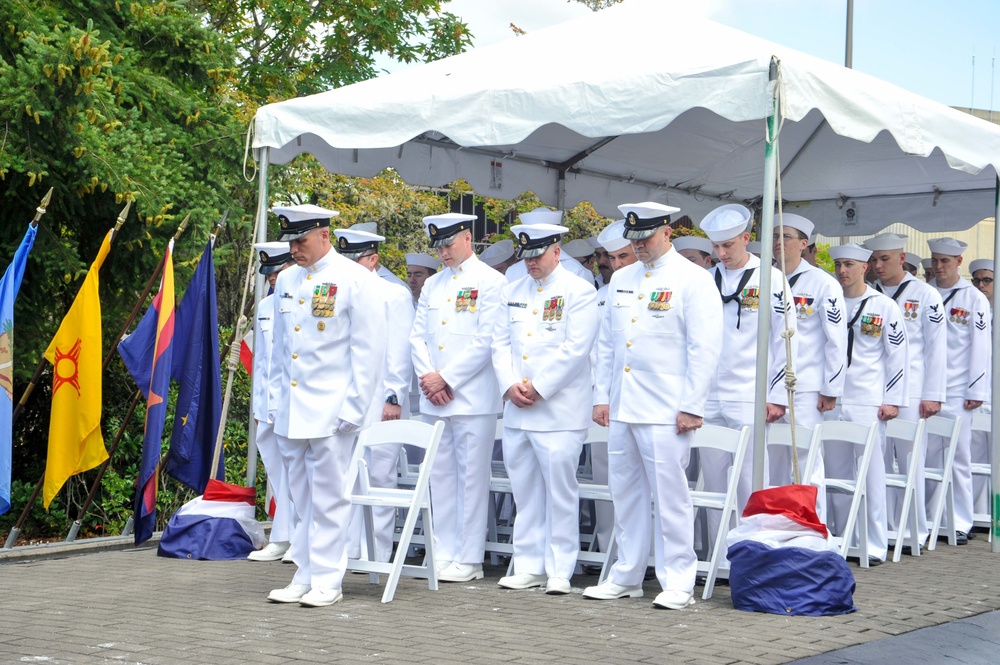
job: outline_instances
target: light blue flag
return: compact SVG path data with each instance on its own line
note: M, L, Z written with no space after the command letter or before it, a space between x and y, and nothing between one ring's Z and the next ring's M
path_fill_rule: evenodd
M13 331L14 305L26 267L28 255L34 243L37 227L31 223L12 261L0 282L0 516L10 510L10 492L12 461L13 353Z

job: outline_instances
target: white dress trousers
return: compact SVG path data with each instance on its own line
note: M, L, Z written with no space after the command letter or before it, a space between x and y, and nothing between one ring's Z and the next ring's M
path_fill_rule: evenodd
M271 484L275 507L269 539L272 542L290 542L292 538L293 509L291 503L288 472L278 444L278 440L273 430L273 424L262 420L257 422L256 439L256 445L268 474L268 478Z

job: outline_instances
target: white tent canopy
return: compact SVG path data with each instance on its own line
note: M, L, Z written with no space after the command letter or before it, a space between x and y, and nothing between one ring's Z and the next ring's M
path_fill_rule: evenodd
M707 21L682 18L667 2L632 0L601 12L492 46L347 87L259 108L252 143L262 168L258 217L267 213L267 164L288 162L300 153L311 153L332 172L369 177L391 166L410 184L439 186L463 177L482 195L510 199L529 189L547 203L563 208L589 200L601 214L616 216L619 203L651 200L675 204L697 221L720 202L744 202L761 209L761 237L771 237L777 172L785 205L810 218L825 236L870 234L898 221L923 231L965 229L996 212L997 166L1000 162L1000 127L928 100L871 77ZM769 317L759 317L756 422L763 425ZM766 119L780 106L780 166L766 146ZM763 426L755 429L755 487L763 479ZM993 496L1000 495L1000 445L993 444ZM993 392L1000 395L999 353L994 353ZM770 292L770 271L762 271L761 290ZM993 432L1000 432L1000 411L993 413ZM764 243L762 261L771 260L771 244ZM1000 348L1000 327L994 327L994 349ZM995 283L996 302L1000 303L1000 282Z
M772 94L768 79L772 58L777 58L782 109L782 195L828 236L873 233L891 222L903 222L921 230L966 228L993 213L996 166L1000 161L1000 128L873 78L708 21L678 19L667 3L632 0L611 9L488 47L340 89L262 107L255 120L254 148L269 148L269 163L286 163L301 152L313 153L331 172L368 177L391 166L409 183L438 186L463 177L481 194L507 199L531 189L547 203L567 207L588 199L603 214L617 217L617 203L655 199L677 205L697 220L721 200L756 203L763 192L764 120L770 113Z

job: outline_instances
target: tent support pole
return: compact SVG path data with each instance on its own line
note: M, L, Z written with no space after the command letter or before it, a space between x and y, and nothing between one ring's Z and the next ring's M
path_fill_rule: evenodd
M258 200L257 213L257 236L253 242L267 242L268 189L269 147L265 147L260 150L259 161ZM249 417L248 433L247 487L256 487L258 449L256 445L256 423L251 409ZM257 273L255 283L254 312L256 305L264 295L266 282L263 276ZM251 395L258 377L258 373L253 371L252 376Z
M1000 346L1000 329L997 306L1000 301L1000 282L993 281L993 302L992 351L991 404L997 405L991 411L990 460L991 468L990 487L991 511L991 530L992 536L991 553L1000 553L1000 444L998 444L998 433L1000 433L1000 404L995 404L1000 393L1000 358L997 353ZM997 228L997 223L1000 219L1000 176L998 176L996 184L994 219L994 258L1000 257L1000 235Z
M778 64L772 57L769 70L769 81L772 88L772 113L767 120L767 132L771 142L765 142L764 178L761 206L761 221L758 239L762 245L760 280L760 288L765 302L769 302L769 297L772 292L770 267L773 259L773 245L771 241L774 226L775 192L777 169L778 96L779 92L776 85ZM753 491L763 490L765 458L765 436L767 409L767 394L769 361L770 317L762 312L758 317L755 391L754 396L754 427L752 443L753 475Z
M565 212L566 194L566 170L560 168L557 183L557 206L558 210Z

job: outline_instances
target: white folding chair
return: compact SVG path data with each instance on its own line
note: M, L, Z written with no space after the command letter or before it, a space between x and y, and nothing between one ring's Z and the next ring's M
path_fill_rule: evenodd
M894 516L896 531L889 530L887 535L890 543L895 542L892 562L900 562L904 540L911 549L911 556L920 556L921 545L918 534L918 511L925 508L917 504L916 486L918 475L918 469L914 461L922 458L922 452L926 444L925 428L927 422L922 418L917 423L896 418L886 423L885 435L887 439L892 438L909 442L911 451L906 455L909 459L907 466L908 470L906 474L894 473L887 470L885 476L887 490L902 490L901 508L898 514Z
M985 433L987 440L990 440L991 426L991 414L978 411L972 413L971 433L981 432ZM986 527L989 533L988 540L992 542L992 515L990 511L991 500L987 498L987 513L973 513L973 525L979 527ZM977 475L985 479L988 497L991 478L991 466L988 462L972 462L971 471L974 480Z
M795 426L795 446L798 451L800 483L808 484L814 473L817 458L820 452L820 446L822 423L812 430L802 426ZM772 423L768 428L766 438L766 445L768 449L768 459L772 458L772 447L787 449L789 464L791 464L792 428L789 423ZM794 480L791 466L789 466L788 477Z
M508 574L513 570L513 548L512 543L514 518L516 510L514 503L512 488L503 460L493 460L491 464L490 495L488 506L487 529L485 551L489 553L492 565L498 565L500 556L509 557ZM497 420L495 432L495 442L502 441L503 431L503 418Z
M607 552L597 551L597 523L595 518L594 532L587 542L587 548L581 547L578 557L578 564L598 564L602 566L599 580L603 581L607 574L609 566L609 557ZM606 484L595 483L591 477L588 482L579 482L580 501L590 500L596 502L606 502L613 506L610 491ZM589 428L584 444L585 448L590 446L594 443L606 443L608 439L608 428L596 425Z
M691 491L692 502L696 511L721 510L721 516L715 542L709 553L708 560L698 560L698 574L706 574L706 579L702 599L708 601L712 596L716 579L721 576L728 579L729 565L725 543L729 530L738 526L737 501L737 490L739 471L742 467L750 438L750 428L745 426L739 430L709 425L704 425L695 432L692 444L692 451L702 449L713 449L731 454L731 464L727 472L727 492L712 492L701 490Z
M389 563L349 558L347 570L368 572L372 583L378 583L378 574L385 573L389 575L381 602L391 602L401 575L428 579L429 590L437 590L438 583L433 550L433 529L430 508L429 484L431 471L445 425L444 421L437 421L433 426L425 423L404 420L379 422L361 431L351 461L348 482L348 487L360 486L360 492L352 495L352 504L362 506L369 552L375 552L372 507L407 509L407 516L393 560ZM375 446L401 443L408 444L425 449L424 458L420 465L414 489L398 488L393 489L372 487L364 458L365 450ZM415 531L418 515L423 522L425 555L422 565L405 565L405 558Z
M833 478L827 474L825 480L827 493L840 494L851 496L851 504L840 536L831 536L830 541L837 546L842 557L846 559L850 555L858 555L861 568L869 568L868 557L867 501L866 478L874 453L878 424L874 423L868 426L852 422L831 420L823 422L821 430L821 444L826 455L839 446L848 446L856 461L854 478ZM856 527L858 534L858 546L851 546Z
M929 552L936 549L937 540L942 526L946 529L948 544L954 547L957 543L955 520L953 469L954 458L961 426L962 416L952 419L939 416L933 416L926 421L926 436L934 435L945 437L947 443L944 449L943 467L925 467L925 480L939 483L936 500L931 518L931 527L928 548ZM927 465L932 462L928 458Z

